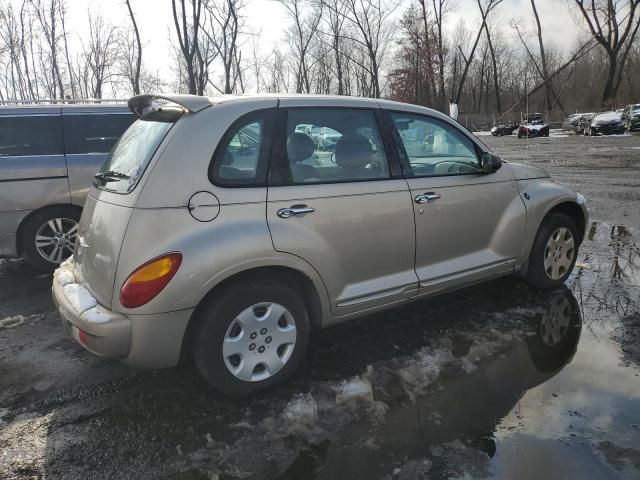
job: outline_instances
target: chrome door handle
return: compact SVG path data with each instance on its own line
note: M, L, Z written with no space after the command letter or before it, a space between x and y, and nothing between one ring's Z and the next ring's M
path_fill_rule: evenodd
M417 195L414 199L416 203L421 204L428 203L436 200L441 198L441 195L438 194L433 192L427 192L427 193L419 195Z
M293 216L306 214L315 212L315 209L310 207L304 206L294 206L287 208L282 208L277 211L277 215L282 218L288 218Z

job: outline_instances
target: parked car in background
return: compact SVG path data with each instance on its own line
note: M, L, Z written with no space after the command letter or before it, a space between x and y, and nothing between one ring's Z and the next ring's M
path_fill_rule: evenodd
M563 120L562 125L562 129L569 131L577 132L579 128L579 121L582 114L577 113L568 116Z
M587 113L582 113L579 118L576 133L581 134L583 134L585 129L590 123L595 113L591 112Z
M327 151L334 151L338 140L343 136L340 133L333 129L329 127L322 127L316 137L316 145L320 150Z
M140 95L128 102L139 119L128 129L95 176L80 222L77 249L53 276L53 295L67 332L88 351L143 368L173 367L184 354L192 354L201 373L216 388L230 394L248 394L280 383L292 375L304 357L312 330L501 276L517 274L539 288L557 288L571 275L589 218L583 196L551 180L549 174L540 168L504 162L474 135L448 116L427 108L390 101L339 96L304 96L300 95L221 97ZM299 131L299 125L321 125L340 133L331 162L318 165L307 161L320 152L309 136ZM260 132L253 150L237 155L238 135L247 130Z
M623 134L625 130L625 127L620 113L610 111L612 112L607 112L595 114L589 123L585 126L584 135L587 136L604 135L619 134Z
M523 121L518 128L518 138L527 137L527 138L538 137L549 137L549 125L544 122L544 119L541 113L532 113L523 116Z
M135 119L125 105L55 105L0 107L0 256L14 257L24 255L29 262L42 269L53 269L64 259L72 254L77 232L77 223L94 175L119 137Z
M632 131L640 129L640 104L630 104L623 110L621 118L627 131Z
M510 122L507 124L500 124L495 126L491 129L491 133L493 136L497 136L512 135L514 131L518 129L519 124Z

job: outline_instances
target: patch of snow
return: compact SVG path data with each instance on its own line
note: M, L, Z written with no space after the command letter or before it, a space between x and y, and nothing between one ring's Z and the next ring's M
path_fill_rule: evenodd
M15 315L17 316L7 317L5 318L0 320L0 329L5 328L12 328L20 325L24 322L25 318L24 316L20 315Z
M337 405L359 401L364 401L368 403L373 403L373 391L371 383L367 380L363 380L357 376L349 381L343 383L339 385L336 394L336 403Z
M54 278L57 283L63 287L67 285L75 282L74 274L72 270L68 268L58 268L54 274Z
M318 419L317 403L313 396L309 394L300 394L293 397L287 404L283 412L283 416L286 420L291 421L310 423L316 422Z
M74 283L63 286L63 292L66 298L71 304L74 309L77 313L83 313L97 305L97 301L84 286Z
M73 263L73 255L71 255L60 264L60 268L72 267Z
M492 135L491 131L476 131L478 132L473 132L474 135L479 136L490 136Z
M595 122L599 120L604 122L621 121L621 114L616 112L604 112L606 113L597 114L592 121Z
M102 307L98 305L98 306L89 309L82 314L82 318L91 323L98 324L106 323L110 321L110 317L106 310Z
M451 350L445 348L433 350L428 347L425 347L417 353L415 357L404 366L400 368L398 372L405 385L405 389L412 398L417 394L423 393L425 389L439 377L442 366L455 360Z

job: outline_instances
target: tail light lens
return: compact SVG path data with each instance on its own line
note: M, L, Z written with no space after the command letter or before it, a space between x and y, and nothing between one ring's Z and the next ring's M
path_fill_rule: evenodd
M122 286L120 293L120 301L121 305L127 308L135 308L143 305L149 302L163 290L176 273L181 264L182 258L182 254L178 252L172 252L153 259L139 267L132 273L129 276Z

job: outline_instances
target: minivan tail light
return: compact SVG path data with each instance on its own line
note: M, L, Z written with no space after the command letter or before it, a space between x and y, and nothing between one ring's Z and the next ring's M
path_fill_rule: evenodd
M135 308L144 305L150 301L162 291L173 277L182 263L182 254L178 252L172 252L153 259L139 267L130 275L124 283L120 291L120 301L121 305L127 308Z

